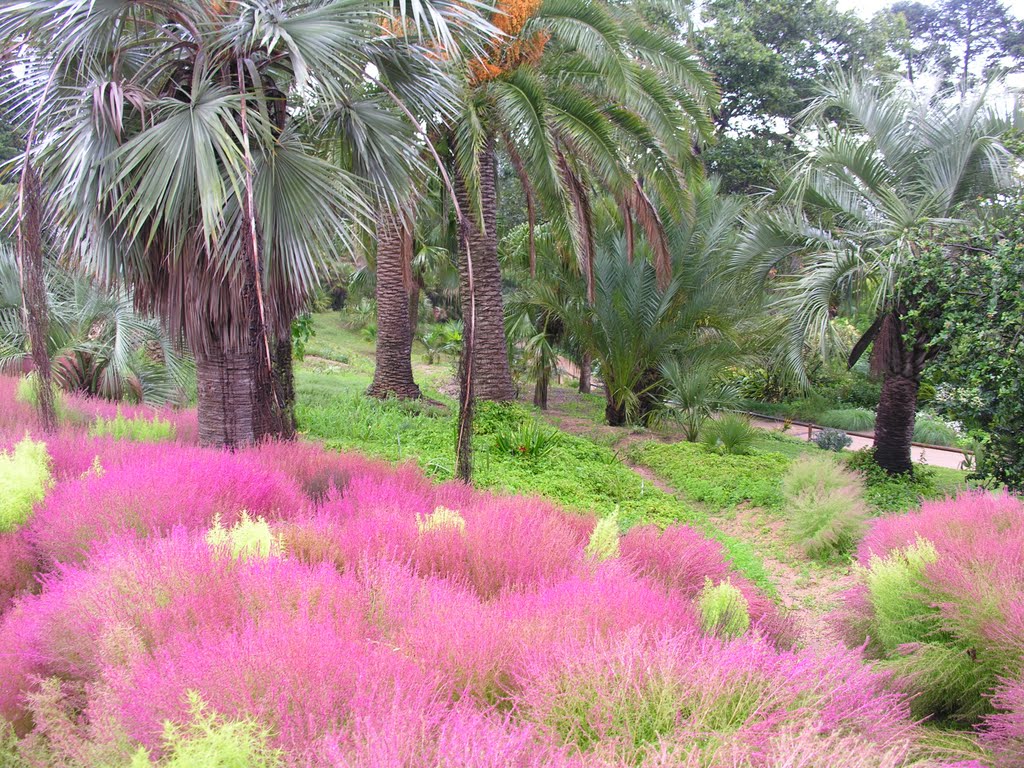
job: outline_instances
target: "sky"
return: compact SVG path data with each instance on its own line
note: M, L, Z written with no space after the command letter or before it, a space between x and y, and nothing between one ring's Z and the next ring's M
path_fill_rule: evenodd
M893 0L838 0L837 5L841 11L853 10L857 12L862 16L867 18L873 15L874 13L891 4ZM1019 19L1024 17L1024 0L1004 0L1004 4L1008 7L1013 16Z

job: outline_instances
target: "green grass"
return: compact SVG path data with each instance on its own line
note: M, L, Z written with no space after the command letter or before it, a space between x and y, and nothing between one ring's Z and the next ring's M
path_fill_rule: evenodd
M633 448L632 458L655 472L691 499L725 510L744 502L760 507L773 510L781 507L783 501L781 481L791 462L790 458L779 453L757 451L747 456L725 455L710 452L702 445L684 442L670 444L647 442Z

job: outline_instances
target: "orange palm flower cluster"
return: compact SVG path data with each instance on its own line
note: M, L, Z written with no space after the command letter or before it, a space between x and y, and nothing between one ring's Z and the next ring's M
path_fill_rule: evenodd
M492 20L493 24L508 36L491 40L489 56L476 59L471 65L472 80L474 84L491 80L523 63L535 63L540 57L550 37L549 33L543 30L527 36L521 34L526 22L534 15L541 4L541 0L500 0L496 5L496 12Z

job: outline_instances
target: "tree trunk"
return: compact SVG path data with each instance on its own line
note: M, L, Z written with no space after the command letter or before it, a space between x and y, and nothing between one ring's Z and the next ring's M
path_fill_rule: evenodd
M421 392L413 377L411 362L412 341L409 286L411 282L410 267L403 253L410 234L402 215L386 212L381 214L377 230L377 263L376 268L377 328L375 369L373 381L368 391L369 396L384 398L390 395L400 398L420 398Z
M534 405L543 410L547 410L548 406L548 395L550 379L550 371L546 366L543 371L538 376L535 383L535 390L533 400Z
M414 278L411 284L408 296L410 337L413 342L415 341L418 328L420 305L421 286L418 281Z
M261 418L258 412L257 377L254 368L259 367L259 360L248 350L231 350L224 348L196 352L197 399L200 445L233 449L249 445L257 441L263 428L259 426Z
M281 439L291 440L295 438L297 429L297 423L295 415L295 398L292 341L290 334L277 337L274 353L274 366L275 388L281 399Z
M624 405L620 407L615 405L608 395L606 402L606 406L605 411L606 421L609 426L624 426L626 423L626 410Z
M589 352L584 352L579 361L579 385L578 389L579 393L590 394L592 386L592 359Z
M515 400L516 392L510 370L505 332L501 276L498 258L496 176L496 158L493 137L487 140L480 157L480 194L482 230L477 217L471 213L477 209L461 173L455 174L455 188L459 206L469 220L468 239L473 261L476 318L473 369L473 394L478 399L497 401ZM468 276L465 249L461 244L459 265L461 299L464 318L470 313Z
M919 382L915 378L887 372L883 382L879 404L876 417L874 442L876 463L891 474L909 473L912 469L911 446L915 422L917 397Z
M31 356L37 379L37 409L41 428L47 432L55 431L57 424L50 361L47 343L48 331L48 319L41 223L42 218L39 180L32 166L26 162L21 181L21 209L18 224L18 248L24 318L29 338Z

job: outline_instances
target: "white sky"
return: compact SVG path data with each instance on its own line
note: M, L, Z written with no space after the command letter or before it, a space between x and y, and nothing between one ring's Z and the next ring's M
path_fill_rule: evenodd
M863 17L867 18L883 8L891 4L892 0L838 0L837 5L841 11L853 10ZM1003 0L1004 4L1008 7L1012 15L1019 19L1024 18L1024 0ZM929 3L925 0L926 4L935 4Z

